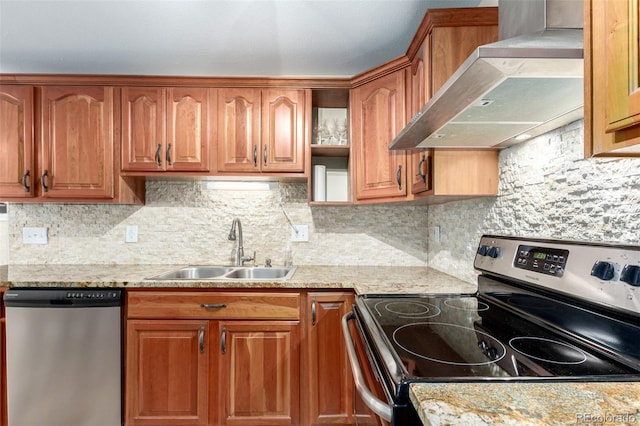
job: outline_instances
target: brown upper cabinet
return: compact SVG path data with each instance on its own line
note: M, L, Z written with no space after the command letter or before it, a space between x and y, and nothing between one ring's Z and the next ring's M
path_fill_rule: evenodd
M303 173L305 169L305 153L306 137L305 123L307 119L307 102L311 102L309 90L256 89L252 88L224 88L218 90L218 108L217 171L222 173L233 172L237 173L280 172Z
M355 172L355 202L391 200L405 197L407 193L406 170L406 155L404 151L389 151L388 145L405 125L405 70L400 68L376 77L353 89L350 94L350 103L352 134L352 150ZM397 66L392 63L389 67Z
M122 170L126 172L186 172L195 172L206 173L210 171L210 146L215 123L211 123L215 106L215 89L201 88L165 88L143 87L124 87L121 91L122 125Z
M410 92L408 103L409 118L415 116L478 46L498 41L498 10L492 6L481 8L463 8L430 10L425 16L407 52L412 65L408 68ZM411 169L408 173L412 194L417 197L430 196L430 201L435 202L445 201L453 197L496 195L498 190L498 152L477 150L448 150L438 153L434 149L409 151Z
M640 0L585 0L584 10L585 16L585 156L600 155L631 156L640 156L640 90L638 78L640 74L638 35Z
M21 198L29 198L35 196L34 180L37 175L34 156L33 123L34 88L30 86L19 86L1 85L0 90L0 197Z
M117 111L114 101L116 89L106 86L55 86L1 85L0 90L0 119L1 123L0 149L3 166L0 172L0 196L3 201L110 202L121 202L134 203L141 202L141 195L145 189L136 182L120 179L116 154L120 147L115 136Z

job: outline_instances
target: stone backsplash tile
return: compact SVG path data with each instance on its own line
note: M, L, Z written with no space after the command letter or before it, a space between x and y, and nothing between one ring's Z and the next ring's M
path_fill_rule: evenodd
M148 179L146 185L146 202L145 206L46 204L11 204L9 210L10 264L227 264L232 260L235 243L227 239L233 218L239 217L243 226L245 254L252 254L255 249L258 263L263 264L266 258L272 259L274 265L282 264L286 245L291 235L291 228L282 210L281 203L296 224L308 224L310 228L310 242L291 243L295 264L425 266L426 262L426 240L427 206L372 206L310 207L307 203L306 183L272 183L269 190L238 189L232 190L206 190L204 182L193 179ZM22 245L21 232L24 226L48 227L49 245ZM124 243L126 225L138 225L138 243Z
M583 158L583 121L580 120L550 133L504 150L500 154L500 184L498 197L491 199L475 199L430 206L427 226L440 226L440 241L428 240L428 262L429 266L471 282L476 280L472 264L480 235L487 233L518 236L586 241L599 241L640 245L640 158Z

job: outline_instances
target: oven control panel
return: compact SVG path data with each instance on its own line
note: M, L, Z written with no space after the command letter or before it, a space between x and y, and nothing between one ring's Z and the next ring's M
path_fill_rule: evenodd
M561 277L564 273L569 254L569 250L527 245L519 245L512 265L517 268L524 269L552 276Z
M485 235L481 239L475 256L474 267L484 274L495 275L521 283L554 291L620 310L624 310L640 316L640 246L620 245L556 240L532 239Z

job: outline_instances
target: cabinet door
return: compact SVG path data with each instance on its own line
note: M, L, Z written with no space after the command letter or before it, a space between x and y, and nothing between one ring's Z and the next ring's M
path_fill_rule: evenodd
M354 387L341 329L341 318L350 311L353 303L353 293L323 293L309 293L308 300L309 317L307 324L308 353L307 358L308 371L304 372L308 385L303 387L303 394L306 398L309 411L309 420L304 424L315 425L338 424L347 424L352 423L354 392Z
M33 122L33 88L29 86L22 86L0 85L0 197L34 197L34 177L37 173L34 169Z
M586 0L585 5L585 90L586 97L585 112L585 143L587 156L607 153L640 156L640 56L638 40L638 27L640 19L640 0L610 0L604 1Z
M304 131L305 91L301 90L292 90L288 91L278 90L263 90L262 95L262 144L260 156L262 172L304 172L304 148L305 144Z
M410 70L409 77L411 84L411 90L409 110L409 117L413 117L425 106L431 95L429 62L430 53L430 38L426 37L415 56L409 69ZM410 160L410 169L407 174L411 184L411 192L415 194L427 191L431 188L430 182L428 178L428 159L426 150L412 150L408 152Z
M126 380L125 399L126 425L208 425L209 322L189 320L127 320Z
M166 144L165 120L166 110L166 90L161 88L149 88L125 87L121 90L122 138L121 152L122 156L122 170L129 171L160 171L164 169L166 164L165 158Z
M209 171L210 119L210 94L208 88L172 88L168 90L167 123L167 144L164 156L167 170L178 171Z
M218 161L218 171L225 172L255 172L260 170L259 152L260 148L260 89L218 89Z
M114 198L114 89L110 87L64 87L46 86L41 88L41 138L40 171L42 186L41 196L48 198Z
M351 93L353 117L353 152L355 160L356 199L360 200L404 197L407 193L406 182L406 155L404 151L389 151L388 145L405 125L404 70L400 70L353 89Z
M218 328L220 343L218 369L214 382L218 389L218 406L219 424L244 426L257 425L299 425L299 323L295 321L219 321Z

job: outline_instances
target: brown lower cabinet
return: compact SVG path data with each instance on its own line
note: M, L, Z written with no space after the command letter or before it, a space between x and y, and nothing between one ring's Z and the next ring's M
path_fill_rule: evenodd
M139 290L127 291L126 312L125 425L244 425L308 425L355 424L352 380L343 345L340 323L343 314L350 310L353 300L353 292L307 291L201 290Z

